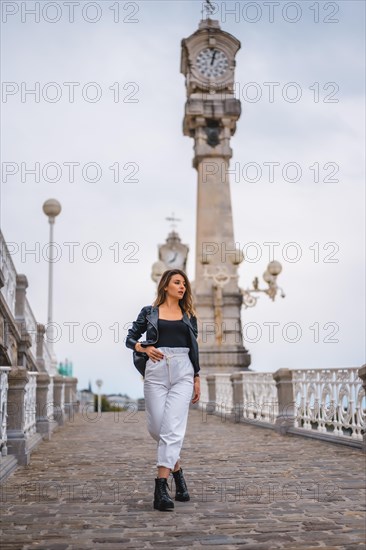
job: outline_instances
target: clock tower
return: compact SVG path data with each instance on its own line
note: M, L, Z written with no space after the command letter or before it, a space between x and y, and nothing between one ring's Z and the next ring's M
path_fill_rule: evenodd
M169 233L165 243L158 246L159 260L153 264L152 269L151 277L156 283L158 285L162 275L167 269L179 269L186 272L186 266L189 249L188 245L182 243L178 233L175 230L175 222L180 220L174 216L174 212L172 215L166 219L172 222L172 231Z
M229 177L229 162L232 156L230 141L236 130L236 123L241 113L241 103L234 95L235 56L241 45L235 37L221 29L218 21L208 18L200 22L198 30L181 42L181 71L185 77L187 96L183 126L183 134L194 139L194 151L193 166L197 171L197 202L195 279L192 284L199 325L200 364L203 372L223 372L247 369L250 364L250 356L243 344L241 310L243 297L238 284L238 266L244 258L240 250L235 247Z

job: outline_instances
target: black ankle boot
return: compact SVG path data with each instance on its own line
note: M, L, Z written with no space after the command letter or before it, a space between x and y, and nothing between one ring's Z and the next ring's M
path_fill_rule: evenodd
M178 471L174 472L172 472L174 479L176 487L176 489L175 500L180 501L188 501L191 499L190 498L185 480L183 475L183 471L181 467Z
M154 501L153 503L154 509L157 509L161 511L174 508L174 503L168 493L168 484L166 478L155 478L155 486Z

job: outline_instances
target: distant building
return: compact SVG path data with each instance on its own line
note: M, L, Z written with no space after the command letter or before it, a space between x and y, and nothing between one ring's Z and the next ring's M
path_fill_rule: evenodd
M82 411L84 406L84 408L89 406L94 407L94 394L88 389L82 389L84 390L79 390L77 393L77 397L80 402L80 411Z
M117 395L113 394L111 395L107 395L105 396L109 403L113 406L113 405L119 407L126 407L130 405L131 403L136 404L136 400L129 397L130 396L124 395Z

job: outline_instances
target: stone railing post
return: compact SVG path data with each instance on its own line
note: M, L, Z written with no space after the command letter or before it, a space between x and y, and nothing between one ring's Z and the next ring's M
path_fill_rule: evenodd
M214 374L210 374L206 376L206 377L208 389L208 402L206 406L206 414L214 414L216 409L216 378Z
M67 413L68 420L71 421L73 420L74 413L78 407L76 400L76 396L77 378L71 377L67 377L64 379L65 385L65 405L64 403L65 411L65 416Z
M359 377L362 381L362 385L366 396L366 364L359 369L358 370L358 375ZM366 429L363 435L363 452L365 452L366 454Z
M292 371L287 368L282 368L273 373L273 378L276 383L278 399L278 415L275 421L275 430L281 434L285 434L289 428L294 426L295 418L295 405L292 378Z
M73 414L72 407L72 388L71 377L65 377L64 380L64 407L65 415L66 417L66 414L69 421Z
M0 369L0 456L4 458L7 454L7 427L8 405L8 374L11 369L11 366L1 366Z
M31 336L27 331L25 319L25 312L26 290L28 286L28 282L27 277L23 274L18 274L16 277L15 308L15 320L21 335L21 339L18 345L18 360L17 365L21 367L27 368L27 353L32 344Z
M25 304L26 296L26 290L28 286L28 282L27 277L23 274L16 274L16 286L15 309L15 319L24 319Z
M242 415L241 411L242 411L244 405L243 382L243 374L240 372L236 372L231 375L230 378L232 386L233 403L234 419L235 422L239 422Z
M79 411L80 413L80 403L78 399L77 398L77 386L78 380L76 377L72 377L71 380L71 388L73 401L74 411L78 413Z
M37 432L42 435L43 439L50 440L52 431L54 429L53 412L53 403L49 404L48 401L49 386L51 382L51 379L48 373L44 372L40 372L37 377L36 398L36 422Z
M39 323L37 323L37 336L36 355L36 359L37 367L39 372L46 372L45 363L43 355L44 349L44 335L46 330L44 325Z
M8 378L8 407L7 430L8 451L17 457L18 463L22 465L29 465L30 453L27 447L27 440L25 436L25 387L29 380L28 371L22 367L13 367L9 373Z
M56 422L57 422L59 426L63 426L65 422L65 413L64 409L65 397L65 378L61 375L55 375L53 379L53 400L54 418Z

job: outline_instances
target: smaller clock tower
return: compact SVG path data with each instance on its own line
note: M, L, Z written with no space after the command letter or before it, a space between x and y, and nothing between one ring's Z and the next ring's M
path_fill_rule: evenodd
M186 272L186 265L189 248L188 246L182 243L180 237L176 231L172 230L168 235L167 239L165 244L159 246L159 260L164 262L166 269L180 269Z
M172 221L172 229L167 238L165 244L160 245L158 246L159 256L159 260L153 264L151 278L158 284L159 281L164 271L168 269L179 269L186 272L186 266L189 249L188 245L182 243L178 233L174 230L175 226L174 222L179 220L172 215L172 216L165 219Z

